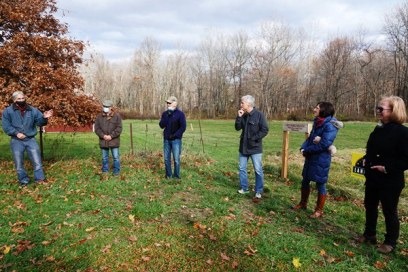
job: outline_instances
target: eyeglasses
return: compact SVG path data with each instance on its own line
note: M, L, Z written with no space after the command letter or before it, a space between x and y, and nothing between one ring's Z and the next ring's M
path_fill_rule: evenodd
M379 106L377 107L376 108L376 112L377 110L380 114L381 113L385 110L393 110L389 108L384 108L380 106Z
M172 104L172 102L165 102L168 104Z

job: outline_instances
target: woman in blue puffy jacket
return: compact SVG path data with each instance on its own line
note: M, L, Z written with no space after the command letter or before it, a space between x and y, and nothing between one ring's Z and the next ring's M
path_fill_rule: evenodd
M301 209L306 209L310 191L310 182L315 181L318 193L316 206L314 212L310 217L314 218L318 218L322 216L327 193L326 188L331 162L332 151L336 149L333 144L339 128L343 126L342 122L336 120L333 116L335 112L333 105L329 102L319 102L312 111L315 117L312 130L309 136L301 146L300 150L305 159L302 175L303 178L301 188L301 202L292 208L296 210Z

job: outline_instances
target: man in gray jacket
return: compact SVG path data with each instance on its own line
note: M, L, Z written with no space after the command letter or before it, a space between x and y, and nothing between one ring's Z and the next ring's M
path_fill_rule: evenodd
M99 138L99 144L102 151L102 174L107 174L109 171L109 152L113 153L112 154L113 162L113 175L117 177L120 173L120 158L119 153L120 139L120 135L122 131L122 120L119 114L113 110L113 102L110 100L104 100L103 103L103 111L97 117L95 123L95 132Z
M240 108L235 122L235 128L237 131L242 130L240 138L239 153L239 176L241 189L237 193L244 194L249 193L248 184L247 165L249 157L251 158L255 173L255 196L254 201L260 200L262 196L264 182L263 178L262 157L262 139L267 135L269 130L266 118L264 117L263 113L254 108L255 100L251 95L246 95L241 98Z

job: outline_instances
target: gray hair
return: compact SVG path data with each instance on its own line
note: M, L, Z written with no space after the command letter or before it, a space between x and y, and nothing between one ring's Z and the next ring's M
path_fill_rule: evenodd
M15 91L14 93L13 91L12 98L12 99L14 103L19 95L23 95L24 97L24 93L21 91Z
M241 101L245 101L246 102L252 107L256 106L255 105L255 98L253 96L249 95L246 95L242 97L241 100Z

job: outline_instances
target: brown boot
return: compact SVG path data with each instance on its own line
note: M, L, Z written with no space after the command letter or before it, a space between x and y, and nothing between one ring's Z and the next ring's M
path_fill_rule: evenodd
M310 188L302 188L301 191L301 198L300 203L292 207L293 210L306 209L307 207L308 200L310 192Z
M323 208L325 203L326 197L326 195L320 194L319 192L318 197L315 210L313 214L309 216L311 217L309 218L319 218L323 216Z

